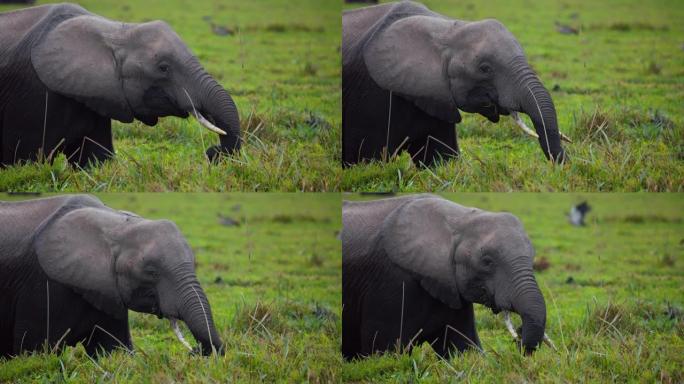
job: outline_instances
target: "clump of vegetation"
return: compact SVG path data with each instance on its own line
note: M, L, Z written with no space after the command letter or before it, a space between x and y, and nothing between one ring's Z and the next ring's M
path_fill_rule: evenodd
M617 31L623 32L638 31L668 31L669 27L666 25L655 25L650 23L642 22L616 22L607 26L607 29ZM592 27L597 30L606 27L601 25L596 25Z
M581 111L576 119L574 134L575 137L579 137L583 141L602 141L609 146L612 141L621 141L624 139L623 132L616 126L607 112L597 108L593 112L589 113Z
M660 74L662 70L662 66L656 62L655 61L651 61L648 66L647 71L652 74L658 75Z
M544 256L542 256L542 257L535 259L533 265L533 269L538 272L541 272L547 270L551 265L551 264L548 259Z
M636 224L653 223L681 223L683 219L681 217L669 215L665 213L661 214L647 214L649 213L639 214L632 213L630 214L615 216L607 216L602 219L607 222L623 222Z

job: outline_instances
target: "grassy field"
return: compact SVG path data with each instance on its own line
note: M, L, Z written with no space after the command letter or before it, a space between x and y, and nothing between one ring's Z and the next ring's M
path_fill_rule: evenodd
M198 263L197 274L210 302L217 327L226 347L226 356L205 358L190 355L175 338L166 321L151 315L129 312L135 355L119 352L95 361L88 358L82 346L66 348L61 354L42 354L26 355L10 360L0 360L0 382L198 382L339 382L342 361L340 353L341 263L340 244L336 236L341 226L339 194L234 194L97 194L107 204L118 209L129 210L149 218L167 218L176 222L194 251ZM221 226L219 219L226 216L241 222L239 226ZM182 325L189 342L195 343L188 330Z
M138 121L128 125L114 122L114 144L117 158L100 167L85 170L68 167L64 157L58 157L53 164L32 164L12 167L0 171L0 190L41 191L252 191L276 190L281 191L332 191L340 189L340 64L339 45L341 33L340 6L338 0L271 0L249 1L234 0L216 1L153 0L147 1L79 0L75 1L94 13L116 20L135 22L161 19L169 23L196 55L204 66L233 96L241 115L244 148L240 153L213 167L206 160L203 149L218 142L217 135L209 133L193 120L164 117L156 127L148 127ZM220 36L213 33L210 23L230 29L232 35ZM0 13L19 6L0 5Z
M437 383L466 381L487 383L550 382L651 382L680 383L684 381L684 300L682 293L684 282L684 202L679 194L465 194L444 194L455 202L490 210L512 212L522 220L536 250L535 266L537 279L545 297L547 308L547 332L558 348L558 353L545 346L528 358L520 354L505 328L502 318L483 306L475 305L478 330L485 353L469 352L446 360L440 359L426 343L409 353L380 355L344 364L343 377L346 382L414 382ZM586 199L592 207L585 227L573 227L564 216L571 206ZM513 320L519 324L517 314Z
M524 47L529 61L552 94L558 113L559 126L574 142L565 146L571 162L561 167L546 163L538 142L527 136L507 117L495 125L479 115L463 114L463 121L457 128L462 157L430 169L421 169L414 166L407 155L397 157L387 164L377 163L358 165L344 171L341 184L343 191L393 190L398 191L597 191L684 191L684 37L684 8L678 0L641 1L633 0L589 1L496 0L485 2L446 0L424 0L425 4L433 10L453 18L472 20L495 18L504 23ZM579 29L579 34L562 34L556 31L555 22Z

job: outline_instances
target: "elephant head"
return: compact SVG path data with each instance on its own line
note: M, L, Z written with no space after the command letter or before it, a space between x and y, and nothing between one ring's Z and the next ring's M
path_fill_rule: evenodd
M519 220L513 215L506 213L492 213L465 207L437 197L430 197L413 200L394 211L384 221L380 243L392 261L401 268L416 276L424 289L437 299L454 309L460 309L465 301L482 304L490 308L496 313L503 310L516 312L522 317L522 344L527 352L534 351L545 337L546 310L544 298L536 282L532 269L534 250Z
M226 90L208 74L176 33L164 22L156 21L139 24L131 24L111 21L95 15L89 14L74 17L61 22L38 41L33 47L31 53L32 64L39 78L50 90L81 102L101 115L127 123L137 119L153 127L161 116L195 117L204 126L220 135L220 145L206 151L212 161L220 152L231 153L240 148L240 123L236 105Z
M128 309L167 318L174 324L176 318L185 322L200 346L202 353L209 354L214 350L223 353L222 343L214 324L208 300L195 275L194 256L179 230L172 222L164 220L150 221L128 213L115 211L105 207L93 207L75 208L66 206L56 213L38 229L33 245L39 264L48 277L72 288L96 308L116 318L126 318Z
M410 16L394 22L367 41L363 51L364 60L372 78L379 86L411 100L427 113L443 120L456 123L461 121L459 110L481 114L493 122L499 122L499 116L523 112L530 116L543 151L546 157L560 163L565 160L554 104L549 93L527 62L522 47L511 33L496 19L473 22L455 21L423 9L432 16L422 15Z

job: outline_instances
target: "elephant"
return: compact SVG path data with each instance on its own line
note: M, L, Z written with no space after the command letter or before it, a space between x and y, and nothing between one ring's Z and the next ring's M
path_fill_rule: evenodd
M559 140L568 138L559 132L555 108L551 96L528 63L521 45L502 23L493 19L471 22L451 19L430 10L422 4L405 1L349 10L343 14L342 63L343 113L343 167L373 159L383 159L406 150L417 164L432 165L435 161L458 157L460 153L454 124L461 122L459 110L483 115L493 122L498 122L500 115L511 115L526 133L537 136L546 158L561 164L567 157ZM516 112L529 114L537 133L525 126Z
M0 14L0 105L0 166L50 158L57 152L65 153L71 164L83 167L102 162L114 156L111 118L128 124L135 119L153 127L162 116L194 117L204 126L220 135L220 144L207 148L206 155L213 161L240 148L240 122L237 107L228 92L206 71L177 34L165 22L155 21L137 24L112 21L89 12L80 6L66 3L32 7Z
M477 333L473 303L484 304L495 313L512 311L518 313L522 319L521 347L530 354L542 341L549 340L545 333L546 319L545 301L533 274L534 249L519 219L509 213L495 213L459 205L436 195L409 195L369 201L343 203L342 249L343 253L343 309L342 352L345 359L349 360L399 348L404 350L427 341L443 357L470 349L481 350L481 344ZM507 317L506 323L512 333L516 333Z
M169 319L179 339L188 347L177 326L176 320L184 321L198 343L196 350L207 356L215 351L223 354L223 345L215 325L208 300L196 277L194 255L177 226L169 220L148 220L131 213L109 208L96 198L88 195L66 195L15 202L0 202L0 357L13 357L24 351L36 351L48 346L52 351L82 343L90 356L99 356L118 348L133 351L128 320L128 309Z

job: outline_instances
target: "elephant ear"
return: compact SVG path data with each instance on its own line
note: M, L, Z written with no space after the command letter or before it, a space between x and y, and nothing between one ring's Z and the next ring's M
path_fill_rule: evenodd
M453 27L453 21L439 17L427 16L412 16L396 21L370 38L363 49L363 57L371 77L381 88L390 90L411 100L420 108L427 113L442 120L452 122L460 122L461 118L451 94L443 55L444 47L440 42L442 36Z
M91 15L85 15L68 19L57 26L32 48L31 55L32 64L40 80L52 91L76 99L103 116L130 123L134 117L123 92L122 81L114 47L111 43L112 38L121 36L126 27L123 23L116 23L100 17Z
M112 234L126 221L127 216L108 209L87 207L58 212L40 228L34 240L34 247L40 266L51 279L71 287L96 308L118 318L125 318L127 310L119 295L115 267L117 247L110 239Z
M457 309L461 308L461 297L456 281L454 258L454 253L459 240L458 234L446 216L446 212L453 209L454 204L441 198L430 197L411 201L390 214L383 223L381 244L391 261L404 270L409 272L419 280L422 287L434 297L452 308Z

